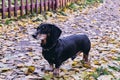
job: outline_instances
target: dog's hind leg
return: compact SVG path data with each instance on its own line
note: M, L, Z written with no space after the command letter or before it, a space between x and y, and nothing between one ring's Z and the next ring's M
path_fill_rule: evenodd
M83 53L83 61L88 62L88 54Z
M71 57L72 61L73 60L82 52L80 50L78 53Z

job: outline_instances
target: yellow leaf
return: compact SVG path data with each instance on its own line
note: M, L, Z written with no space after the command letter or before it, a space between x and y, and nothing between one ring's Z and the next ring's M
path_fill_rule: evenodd
M82 65L86 68L91 68L91 65L86 63Z
M107 63L108 61L103 58L101 60L102 63Z
M116 60L118 58L114 56L109 56L107 57L113 60Z
M65 69L59 69L63 72L66 73L68 71Z
M100 61L94 60L94 64L96 65L100 65L102 64L98 62Z
M28 66L28 71L27 69L26 75L32 74L35 70L35 67L33 66Z
M63 12L67 12L67 8L65 7L61 10L63 10Z
M18 24L19 26L23 26L23 22L19 21Z
M66 16L58 15L57 16L58 20L62 22L66 21L68 18Z
M33 55L32 51L31 53L30 51L28 55L32 57Z
M95 67L91 67L92 72L93 71L96 71L97 68Z
M13 30L14 29L15 30L19 30L19 27L18 26L14 26Z
M46 14L47 16L52 17L53 15L53 13L48 11L47 13L46 11Z
M92 23L96 23L96 20L92 20Z
M79 62L75 61L72 63L72 66L76 66L78 63Z
M118 51L114 49L112 49L111 52L113 53L117 53Z

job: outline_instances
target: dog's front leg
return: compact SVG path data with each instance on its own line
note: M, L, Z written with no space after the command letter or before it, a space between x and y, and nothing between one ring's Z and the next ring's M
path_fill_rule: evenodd
M84 53L83 56L83 62L84 60L87 64L88 60L88 55Z
M56 65L55 63L55 68L53 72L53 73L55 76L59 76L60 69L59 68L61 64L59 64L59 61Z
M53 71L54 69L54 65L52 64L50 64L50 71Z

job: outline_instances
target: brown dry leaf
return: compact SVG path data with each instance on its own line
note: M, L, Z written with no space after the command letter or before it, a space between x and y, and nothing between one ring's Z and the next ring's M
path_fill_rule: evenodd
M17 63L17 68L23 68L25 65L22 63L18 64Z
M3 72L1 73L6 72L12 70L9 68L2 68L1 70L0 68L0 72Z

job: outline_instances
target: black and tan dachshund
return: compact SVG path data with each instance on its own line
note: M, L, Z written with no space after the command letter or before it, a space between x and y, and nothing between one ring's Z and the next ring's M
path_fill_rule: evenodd
M61 64L69 58L73 59L72 60L77 56L78 52L83 52L83 60L86 62L88 62L88 57L91 46L91 44L89 38L84 34L73 35L60 39L59 38L61 34L62 31L55 25L53 24L46 23L42 23L37 29L37 30L32 36L36 39L41 39L42 54L46 60L47 60L50 65L50 66L54 66L52 65L55 64L55 69L53 70L53 74L58 75L59 73L59 68Z

